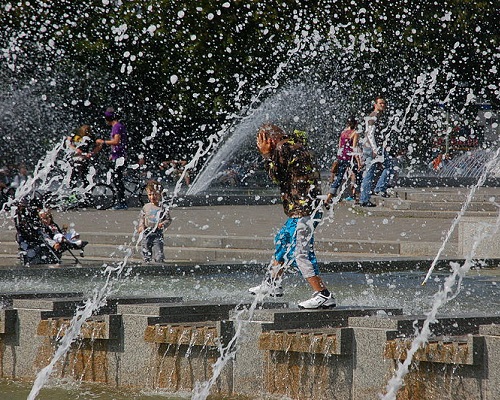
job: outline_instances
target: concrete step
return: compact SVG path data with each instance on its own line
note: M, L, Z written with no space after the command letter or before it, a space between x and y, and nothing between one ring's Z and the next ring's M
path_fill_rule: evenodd
M464 202L446 201L426 201L426 202L419 200L404 200L400 198L380 198L376 197L376 202L383 207L395 210L402 210L411 211L415 210L422 211L460 211L464 205ZM493 202L487 201L472 201L467 207L468 212L495 212L499 209Z
M215 236L194 238L180 235L166 237L165 250L166 259L174 261L211 262L217 261L224 262L236 262L269 261L273 253L272 240L268 238L219 237ZM426 242L370 240L317 240L315 246L318 258L325 262L347 258L368 259L375 257L380 259L398 257L427 257L431 254L436 254L442 244L438 242ZM91 239L104 239L110 243L92 242L85 248L85 260L91 260L121 261L127 254L133 260L140 261L142 257L140 247L124 240L126 235L121 237L101 235L92 237ZM16 259L18 251L18 244L13 240L6 242L0 242L0 256ZM451 257L456 257L458 247L456 243L450 243L445 254ZM64 258L71 258L70 254L65 254ZM79 251L74 251L75 256L79 256Z
M200 235L196 237L191 235L165 235L165 247L171 249L186 249L191 248L215 250L220 251L225 250L227 251L241 249L252 251L265 251L272 247L272 238L233 236ZM330 239L316 239L315 244L315 250L339 253L345 252L354 253L367 253L398 254L400 246L399 241L373 240L356 240L336 238ZM137 238L132 242L132 236L125 234L100 234L81 232L81 238L90 242L85 249L86 253L96 252L96 254L103 254L103 251L116 251L121 246L135 248ZM0 248L2 252L17 248L17 244L12 236L0 241Z
M378 196L372 196L370 200L379 206L375 208L365 209L361 208L364 212L368 212L372 215L385 216L407 217L452 219L456 217L457 213L461 211L470 193L470 188L405 188L401 189L397 189L391 197L385 198ZM477 217L493 217L497 215L498 211L498 206L494 203L499 201L500 197L500 189L493 187L477 189L466 209L464 216Z
M436 219L449 220L453 220L461 210L463 203L440 203L432 204L409 201L398 198L384 198L372 196L371 201L378 206L371 208L366 208L354 205L354 203L342 201L338 206L345 206L354 208L356 213L381 217ZM464 216L471 217L496 217L498 214L498 207L490 203L471 203L464 213Z
M415 210L401 210L378 206L374 208L365 209L361 212L374 216L392 218L409 218L432 219L440 219L444 221L449 221L454 219L457 215L459 211L447 211ZM469 217L475 217L479 218L486 217L496 217L499 212L476 212L466 211L464 216Z
M428 188L406 188L396 189L395 191L398 197L404 200L427 202L465 202L472 189L470 187L452 188L441 187L435 188L430 187ZM472 202L489 202L493 198L500 198L500 189L496 187L482 187L475 190L474 196L472 198Z
M379 205L373 208L355 207L352 203L344 201L335 206L331 215L326 214L316 233L316 250L320 261L362 260L407 257L433 258L440 248L445 235L462 206L463 202L451 200L465 199L470 190L466 188L431 188L419 189L407 188L396 191L398 197L384 198L373 196L372 200ZM167 260L201 263L210 261L231 262L269 262L273 249L273 235L285 221L280 203L273 205L245 206L232 205L226 206L174 207L172 211L174 221L165 234L165 252ZM140 248L136 247L137 235L133 233L139 210L131 209L123 211L100 211L92 210L57 213L55 217L60 225L74 223L82 238L90 242L85 252L85 260L121 261L128 250L132 260L141 260ZM500 197L500 188L483 188L478 190L465 216L477 218L497 216L498 211L490 199ZM10 218L4 217L0 237L0 257L17 257L17 244L15 240L15 228ZM442 256L457 257L458 235L455 231Z

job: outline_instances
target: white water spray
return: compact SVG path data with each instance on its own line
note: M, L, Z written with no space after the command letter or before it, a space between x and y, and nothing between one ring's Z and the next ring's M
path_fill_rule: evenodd
M455 218L445 238L424 279L421 285L425 285L427 281L431 275L437 263L453 232L465 213L475 194L478 188L482 186L488 176L494 169L497 165L498 160L500 151L500 146L494 154L493 158L486 164L483 172L479 178L478 182L471 189L460 211Z
M127 264L128 259L131 255L130 249L126 255L123 262L120 263L115 267L108 266L104 272L106 279L104 284L99 290L95 290L93 298L87 299L83 308L77 309L75 315L72 319L62 339L49 364L41 370L38 373L27 400L35 400L41 390L48 381L53 370L57 362L65 356L71 348L72 343L78 339L83 324L103 306L106 304L107 297L112 293L113 287L113 283L118 280ZM113 274L116 275L112 280Z
M449 301L455 298L460 293L462 279L469 271L473 265L473 260L479 244L490 234L484 229L475 239L470 253L462 266L456 263L451 263L452 274L446 278L442 288L434 295L434 301L432 307L427 316L420 331L416 330L416 335L407 354L405 361L399 365L394 375L389 381L386 388L386 394L379 397L383 400L396 400L396 396L403 383L404 378L407 374L416 352L427 343L429 337L432 333L430 326L433 323L438 322L436 316L439 309ZM477 183L471 190L460 212L455 219L442 246L441 247L423 283L424 284L432 272L434 266L456 226L470 203L476 191L484 182L488 173L497 165L500 149L498 148L493 159L487 163L485 170ZM493 233L497 233L500 226L500 208ZM455 285L456 291L452 292Z
M204 165L202 170L197 176L187 193L189 195L197 194L207 189L230 155L239 149L249 135L253 137L256 133L257 129L264 121L273 117L269 115L269 111L264 111L264 113L258 113L258 109L254 109L254 105L261 101L261 97L273 89L276 89L281 75L293 58L299 56L301 52L309 41L307 37L296 40L296 46L287 53L287 60L280 63L271 79L271 83L261 88L257 94L253 96L251 103L238 115L233 115L228 119L234 122L238 121L237 131L229 132L233 127L234 124L230 124L219 131L218 136L223 141L211 142L210 147L202 154L205 155L208 151L212 151L211 157ZM224 139L224 134L229 135ZM242 118L241 119L241 115L246 115ZM219 147L218 151L214 151ZM295 97L292 93L292 98Z

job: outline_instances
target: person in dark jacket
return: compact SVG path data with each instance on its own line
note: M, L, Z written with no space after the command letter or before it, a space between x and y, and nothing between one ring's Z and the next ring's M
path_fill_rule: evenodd
M314 250L314 231L321 218L321 201L318 197L321 193L321 187L319 179L319 171L313 160L311 152L307 149L303 136L287 135L283 129L273 124L265 124L260 127L257 136L257 147L264 159L264 166L270 177L280 188L284 212L288 218L284 225L275 237L275 252L273 261L268 275L262 284L249 289L250 293L264 295L283 296L283 289L281 283L283 273L290 266L297 268L308 282L314 291L312 298L298 304L299 308L312 309L336 307L336 300L327 288L319 274L319 270Z

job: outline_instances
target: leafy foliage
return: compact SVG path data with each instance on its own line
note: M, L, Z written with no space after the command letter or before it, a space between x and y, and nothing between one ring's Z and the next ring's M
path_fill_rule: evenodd
M339 127L347 110L357 110L360 115L367 111L375 94L384 93L395 109L400 111L401 137L408 138L425 154L427 139L422 140L422 131L432 132L424 115L435 103L445 101L449 108L473 114L471 97L498 105L499 89L496 83L499 37L497 26L498 4L493 0L396 1L388 2L333 0L303 2L296 0L268 1L230 1L200 0L196 1L138 0L63 0L55 2L34 0L5 3L0 13L0 46L3 60L0 72L4 106L22 96L40 118L26 123L26 114L13 111L8 123L1 123L3 135L43 134L47 146L80 124L91 123L102 136L108 135L102 120L102 111L108 104L119 108L132 136L133 153L146 152L152 159L189 158L198 142L257 106L284 84L303 81L341 88L343 108L338 112ZM421 121L410 125L408 120Z

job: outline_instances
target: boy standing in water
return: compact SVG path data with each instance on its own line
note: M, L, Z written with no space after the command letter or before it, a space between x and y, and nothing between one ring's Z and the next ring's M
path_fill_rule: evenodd
M290 265L298 269L314 291L313 297L298 304L299 308L308 309L327 308L336 307L336 302L319 275L319 269L314 251L314 230L322 216L321 209L321 201L317 198L321 193L321 188L319 180L319 171L313 161L311 154L299 138L287 135L280 127L272 124L265 124L260 127L257 137L257 148L264 158L265 168L273 181L279 184L280 188L284 211L288 219L275 238L275 255L268 275L261 285L250 288L249 292L255 295L260 295L283 296L283 290L281 286L282 275Z
M145 189L148 197L149 203L145 204L142 209L140 215L138 231L142 237L142 254L145 262L153 261L160 263L164 261L164 241L163 230L170 225L172 220L168 209L164 208L161 203L162 192L162 188L159 182L151 180L146 185Z

